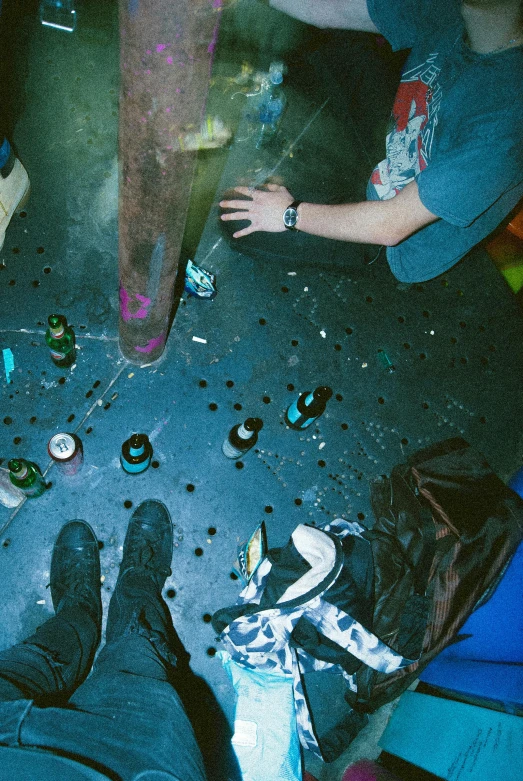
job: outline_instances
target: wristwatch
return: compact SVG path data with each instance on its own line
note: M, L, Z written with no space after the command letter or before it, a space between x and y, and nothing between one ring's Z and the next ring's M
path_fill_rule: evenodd
M294 200L285 210L283 214L283 221L285 228L292 231L296 230L296 226L298 219L298 214L297 210L302 201Z

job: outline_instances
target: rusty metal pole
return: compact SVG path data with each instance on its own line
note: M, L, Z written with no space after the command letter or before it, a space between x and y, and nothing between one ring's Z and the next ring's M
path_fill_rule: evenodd
M184 150L184 134L198 129L203 118L214 49L216 44L222 0L119 0L121 47L121 83L119 125L120 180L119 185L119 247L120 349L127 359L138 364L152 363L162 355L167 337L175 280L195 166L196 152Z

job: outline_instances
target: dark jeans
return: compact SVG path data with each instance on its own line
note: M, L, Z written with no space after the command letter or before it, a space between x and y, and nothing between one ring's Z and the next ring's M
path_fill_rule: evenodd
M131 573L112 597L107 627L107 643L97 658L91 675L87 678L100 634L88 613L79 608L66 608L45 623L27 640L0 653L0 744L15 747L40 748L84 763L111 778L134 779L138 777L170 778L182 781L206 781L202 758L190 723L175 687L188 672L187 657L175 633L167 606L149 578Z

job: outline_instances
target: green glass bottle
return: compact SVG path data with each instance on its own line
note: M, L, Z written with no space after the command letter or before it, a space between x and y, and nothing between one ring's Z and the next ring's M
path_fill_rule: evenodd
M46 487L44 479L37 465L21 458L12 459L8 462L9 474L10 479L13 485L20 489L28 498L35 498L39 496L44 492Z
M70 367L76 359L75 336L72 328L68 326L66 318L61 315L53 314L48 317L48 322L49 326L44 337L50 350L51 357L55 365L64 368Z

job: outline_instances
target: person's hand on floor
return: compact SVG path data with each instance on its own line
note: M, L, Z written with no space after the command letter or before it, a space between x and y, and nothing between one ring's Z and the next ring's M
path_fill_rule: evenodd
M273 184L267 184L264 189L257 189L240 186L233 189L236 193L249 198L240 200L224 200L219 203L220 207L227 209L236 209L237 211L221 214L221 220L225 221L234 220L250 220L251 225L234 233L232 237L237 238L248 235L257 231L276 232L282 232L286 230L283 221L283 212L295 199L284 186Z

